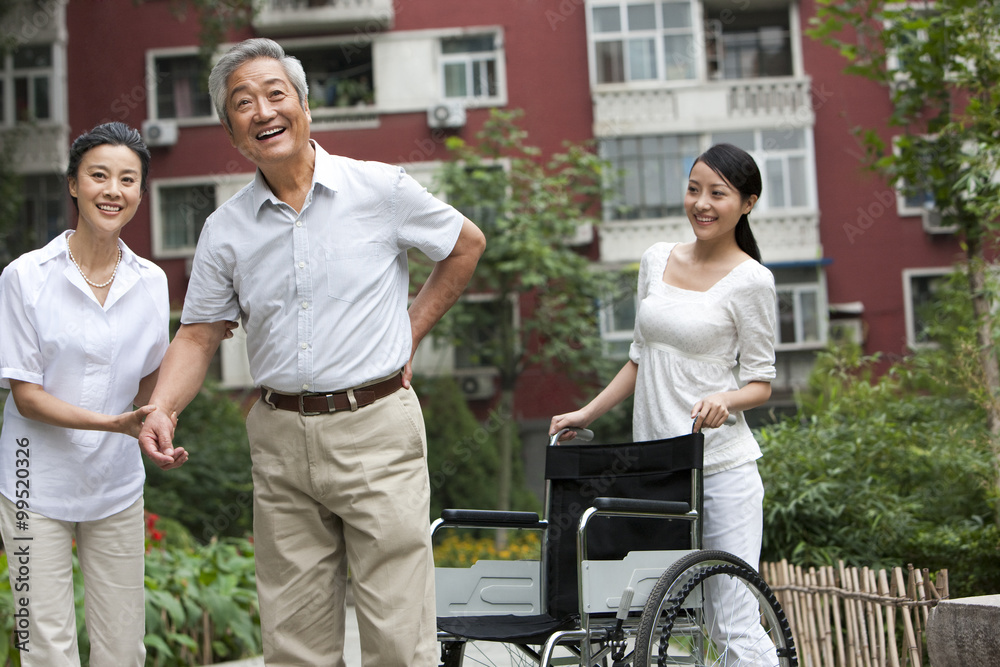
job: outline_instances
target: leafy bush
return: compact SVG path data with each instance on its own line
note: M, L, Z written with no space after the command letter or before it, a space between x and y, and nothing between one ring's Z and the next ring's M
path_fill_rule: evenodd
M261 644L252 541L242 538L225 537L191 549L152 549L146 559L146 643L149 655L146 663L154 667L213 663L261 654Z
M175 547L170 544L197 544L188 536L180 535L184 529L178 524L164 526L155 515L147 515L147 552L145 566L147 664L153 667L177 667L195 664L207 664L257 655L261 652L258 609L252 544L248 539L226 537L192 547ZM7 640L0 642L0 665L20 666L20 655L13 644L14 606L5 553L0 552L0 630ZM79 650L83 667L89 664L89 639L84 621L82 573L74 554L73 569Z
M763 560L787 559L804 566L836 563L840 558L851 565L885 567L912 563L920 567L949 569L953 596L1000 591L1000 567L990 449L982 411L940 357L937 350L893 364L889 371L875 379L876 358L863 358L857 349L840 348L821 354L812 373L810 394L804 398L800 416L760 430L760 438L764 455L760 466L766 489Z
M147 479L144 493L147 507L155 508L162 515L181 522L199 542L207 543L215 536L243 537L252 531L252 482L250 453L244 418L239 405L220 390L206 386L195 398L180 416L174 441L189 452L190 459L183 467L167 471L161 470L144 457Z

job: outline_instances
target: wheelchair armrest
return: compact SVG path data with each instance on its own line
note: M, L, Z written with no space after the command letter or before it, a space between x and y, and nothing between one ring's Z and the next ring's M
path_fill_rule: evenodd
M437 523L441 525L458 525L472 527L507 528L527 528L542 529L546 527L545 523L540 521L537 513L533 512L460 509L444 509L441 514L441 518Z
M602 511L659 515L686 515L692 510L688 503L680 501L669 501L599 497L594 499L592 506L596 509Z

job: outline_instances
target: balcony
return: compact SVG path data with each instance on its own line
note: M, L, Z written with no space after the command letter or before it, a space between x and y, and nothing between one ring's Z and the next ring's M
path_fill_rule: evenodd
M816 211L799 211L790 209L786 212L755 214L751 216L751 225L765 262L772 263L811 261L823 257L819 234L819 217ZM665 240L687 242L694 240L694 236L686 216L655 219L606 222L600 228L601 261L610 264L621 264L637 262L648 247L659 241Z
M36 125L22 124L14 128L0 128L0 148L8 144L13 147L15 156L14 167L17 172L22 174L41 173L64 173L67 165L66 146L70 144L69 127L62 124L40 123Z
M393 0L264 0L253 21L253 26L260 34L268 36L286 36L290 35L359 30L365 35L392 27L394 19Z
M719 81L684 87L640 87L634 84L610 84L598 87L593 91L595 135L599 137L661 133L676 134L712 131L730 131L753 128L811 127L815 121L811 97L811 80L807 77L776 77Z

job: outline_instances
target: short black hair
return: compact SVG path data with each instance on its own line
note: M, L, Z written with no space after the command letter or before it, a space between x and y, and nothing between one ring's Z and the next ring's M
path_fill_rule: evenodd
M147 186L147 180L151 155L139 132L133 128L121 122L116 121L99 125L77 137L71 145L66 173L67 178L76 178L79 167L84 155L90 150L102 145L124 146L134 151L141 161L141 175L140 192L145 193ZM72 198L76 204L76 197Z

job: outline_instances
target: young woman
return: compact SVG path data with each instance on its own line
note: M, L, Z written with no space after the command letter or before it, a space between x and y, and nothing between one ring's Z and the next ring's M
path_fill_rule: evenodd
M15 603L16 637L23 666L79 666L72 569L74 539L85 584L85 614L91 645L90 664L95 667L140 666L144 664L144 575L143 467L136 439L144 418L153 408L145 407L156 379L156 372L168 344L169 303L165 273L151 262L135 255L119 238L122 228L132 219L145 192L150 155L138 132L121 123L109 123L81 135L71 146L67 175L69 190L78 211L77 225L42 248L18 257L0 275L0 386L10 389L0 436L0 522ZM183 463L186 454L181 451L175 464Z
M638 442L680 435L708 427L705 439L703 548L725 550L757 567L761 548L763 487L755 462L762 454L741 412L767 402L774 369L775 293L773 275L760 264L760 255L747 219L762 191L761 175L751 156L733 145L719 144L699 156L690 172L684 206L696 239L689 244L657 243L646 251L641 260L638 283L639 306L630 358L609 385L581 410L552 417L550 433L573 427L585 427L634 392L633 439ZM759 638L747 638L744 646L729 645L730 654L750 653ZM712 603L725 605L725 591L711 591ZM731 412L738 415L735 425L724 425ZM718 637L724 631L721 619L714 627ZM739 363L739 383L731 370Z

